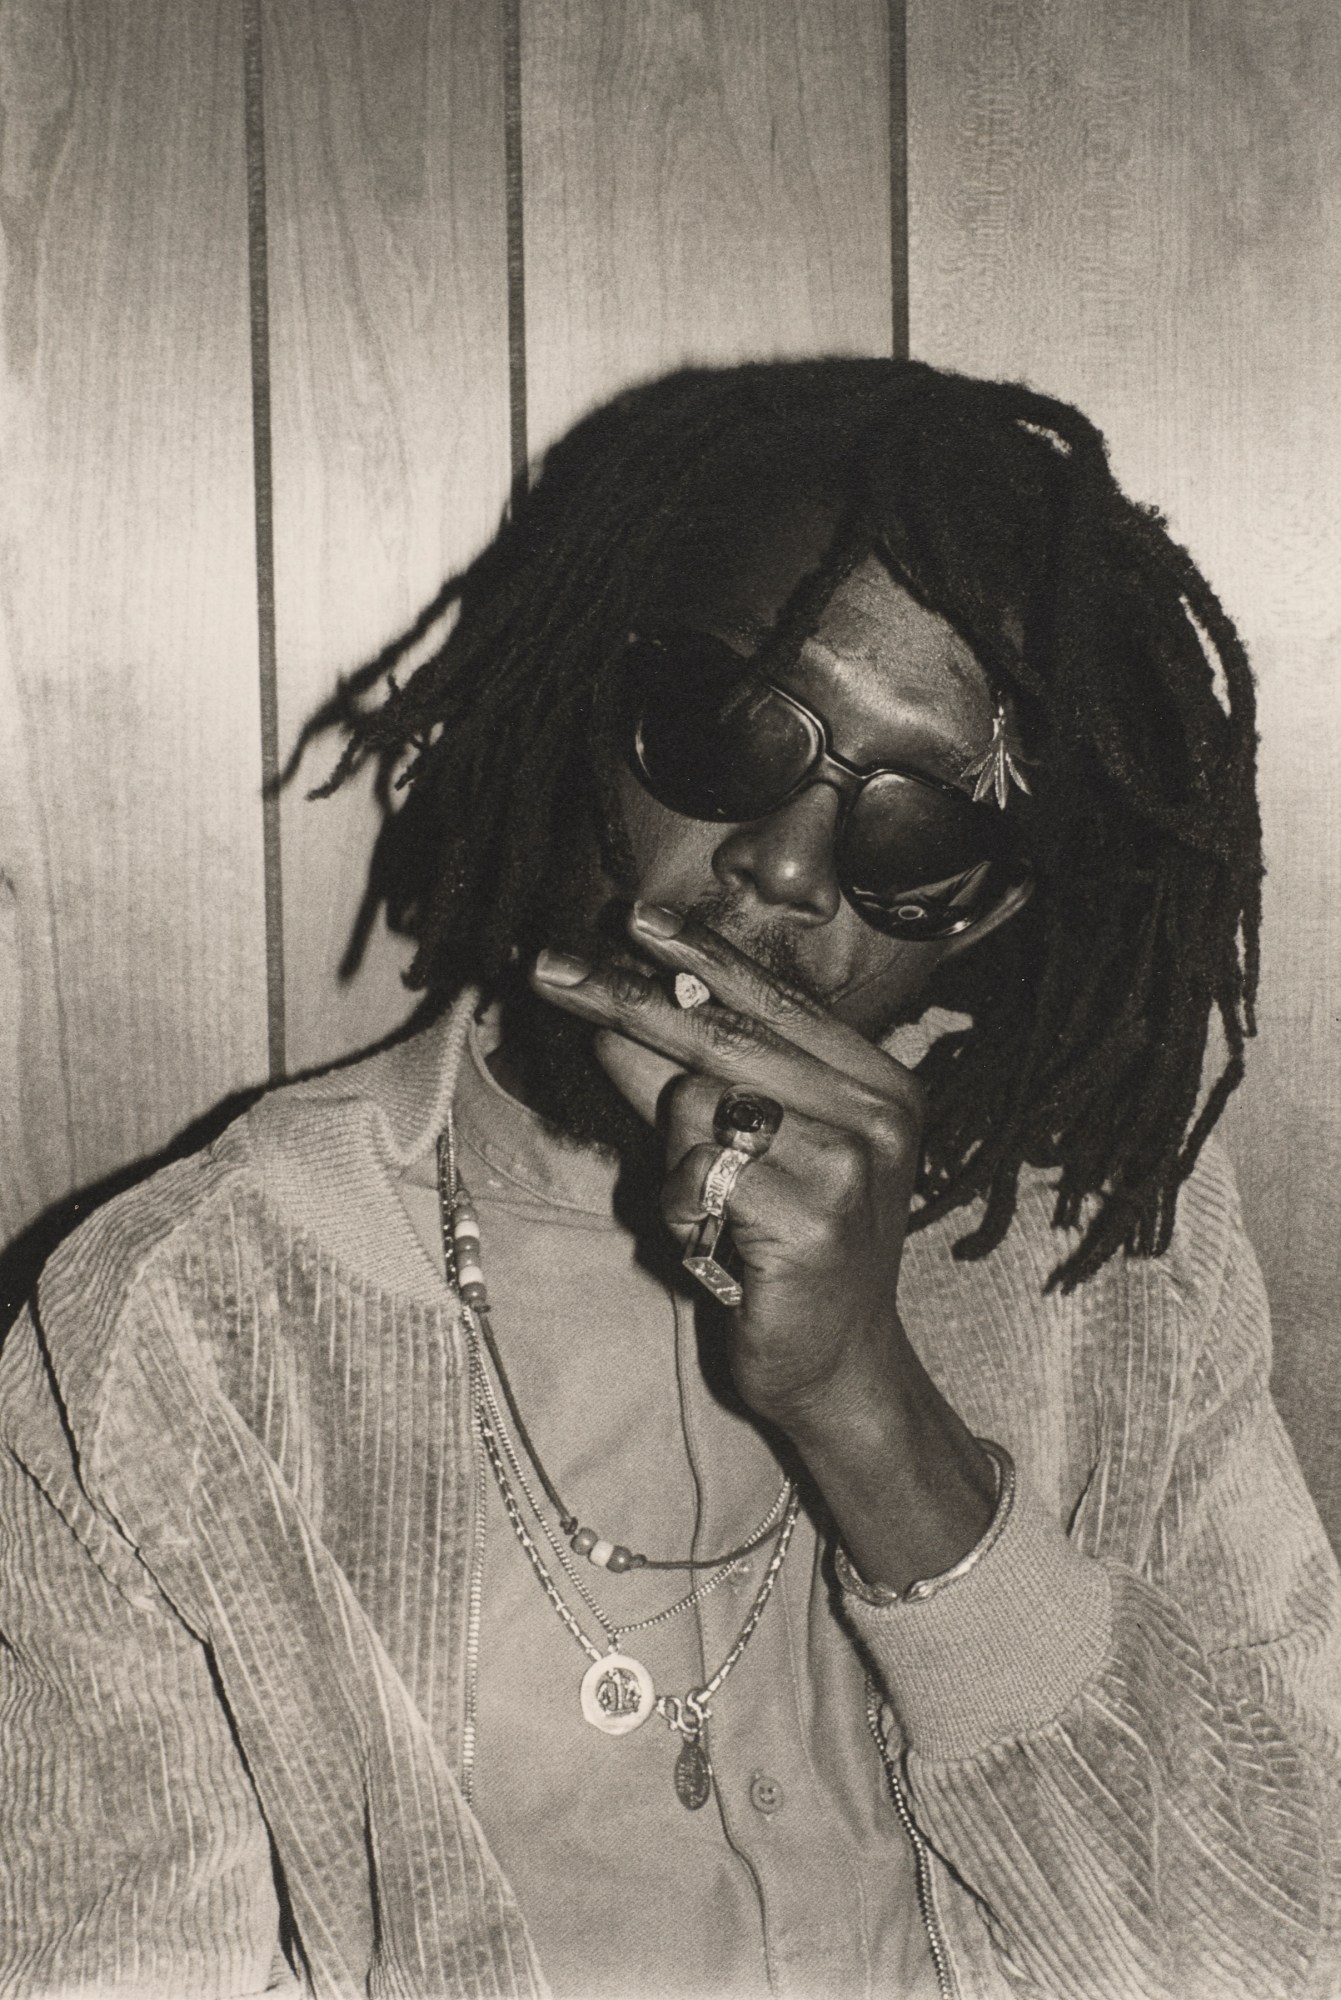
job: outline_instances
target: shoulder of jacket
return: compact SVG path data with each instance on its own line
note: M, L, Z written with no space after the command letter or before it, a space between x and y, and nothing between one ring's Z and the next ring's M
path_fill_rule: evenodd
M1141 1261L1175 1294L1190 1317L1203 1326L1213 1315L1237 1249L1246 1247L1236 1179L1230 1158L1222 1143L1213 1134L1205 1143L1190 1174L1179 1190L1172 1238L1166 1251L1156 1259L1114 1259L1129 1269Z
M245 1113L210 1146L164 1166L100 1205L55 1248L39 1278L31 1307L70 1414L93 1405L115 1354L120 1334L153 1277L187 1252L192 1243L205 1243L223 1227L234 1232L254 1171Z
M37 1315L45 1327L59 1324L64 1348L84 1342L105 1347L110 1329L147 1278L197 1241L213 1236L226 1216L228 1229L241 1228L248 1195L265 1195L269 1166L277 1156L297 1159L321 1145L329 1130L348 1122L352 1106L370 1102L360 1085L361 1063L265 1091L209 1144L180 1159L167 1163L99 1205L58 1244L41 1271L36 1290Z
M38 1312L45 1320L74 1308L82 1324L103 1334L148 1274L184 1249L191 1239L212 1236L226 1211L232 1228L247 1196L280 1193L286 1180L301 1174L338 1134L355 1126L364 1131L377 1106L377 1075L384 1058L374 1055L266 1090L210 1144L181 1159L170 1162L100 1205L61 1241L46 1263L38 1283Z
M1157 1257L1144 1257L1120 1251L1077 1289L1076 1298L1114 1298L1121 1294L1163 1295L1167 1303L1191 1321L1202 1321L1213 1312L1236 1246L1245 1242L1234 1170L1224 1146L1213 1136L1206 1141L1190 1174L1178 1192L1174 1229L1167 1249ZM1058 1229L1053 1222L1055 1195L1050 1174L1027 1167L1020 1176L1016 1213L1009 1232L1040 1269L1046 1266L1049 1276L1080 1243L1082 1231Z
M1243 1232L1233 1171L1222 1145L1210 1140L1180 1192L1172 1241L1156 1258L1117 1252L1093 1275L1069 1292L1053 1282L1056 1271L1080 1244L1082 1231L1055 1226L1055 1174L1026 1167L1019 1176L1015 1211L1003 1242L982 1261L956 1259L952 1246L973 1228L975 1211L956 1212L909 1240L910 1258L942 1311L958 1323L976 1315L1011 1319L1016 1346L1034 1344L1042 1354L1088 1355L1087 1368L1123 1367L1133 1351L1161 1352L1165 1364L1184 1376L1213 1334L1227 1284L1235 1288L1238 1316L1255 1344L1261 1344L1264 1313L1255 1261Z
M1222 1142L1209 1139L1179 1193L1173 1234L1167 1250L1155 1258L1118 1253L1074 1294L1090 1332L1090 1351L1098 1374L1118 1397L1129 1398L1137 1388L1186 1420L1198 1407L1223 1398L1231 1384L1266 1383L1272 1362L1270 1313L1256 1258L1244 1231L1234 1170Z

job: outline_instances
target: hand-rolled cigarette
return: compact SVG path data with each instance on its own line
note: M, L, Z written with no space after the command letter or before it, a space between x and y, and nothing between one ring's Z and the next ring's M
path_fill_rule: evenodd
M703 980L690 972L678 972L674 980L674 997L680 1008L687 1011L699 1007L711 999L711 991Z

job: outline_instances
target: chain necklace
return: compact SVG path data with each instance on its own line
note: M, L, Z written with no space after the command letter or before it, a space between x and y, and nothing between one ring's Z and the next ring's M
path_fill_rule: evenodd
M657 1693L650 1672L640 1660L625 1651L601 1648L587 1635L561 1594L525 1522L508 1479L502 1450L490 1420L481 1380L483 1372L475 1310L463 1304L463 1316L468 1329L475 1421L511 1526L553 1610L590 1662L581 1682L579 1696L584 1720L606 1735L621 1736L635 1730L655 1711L682 1740L672 1775L676 1794L686 1809L698 1810L712 1794L712 1769L704 1734L712 1713L710 1704L743 1654L758 1625L781 1572L799 1513L799 1495L792 1489L770 1561L737 1638L712 1677L680 1697Z
M472 1329L470 1333L478 1372L476 1379L487 1416L513 1482L520 1491L536 1523L573 1588L608 1638L610 1651L619 1651L623 1635L653 1628L694 1607L741 1567L741 1559L729 1557L705 1580L668 1607L636 1621L613 1623L596 1601L574 1563L568 1548L552 1527L529 1482L502 1415ZM753 1541L769 1534L782 1514L791 1491L791 1482L785 1479Z
M468 1195L455 1173L451 1114L438 1146L438 1183L445 1261L449 1280L460 1301L467 1338L473 1416L510 1524L553 1610L590 1662L578 1690L584 1720L606 1735L621 1736L637 1728L655 1711L681 1740L673 1775L676 1795L687 1809L697 1810L712 1796L712 1769L705 1738L712 1700L742 1656L756 1630L782 1569L799 1514L800 1496L787 1478L757 1533L746 1544L715 1559L654 1562L607 1542L598 1554L597 1537L564 1508L529 1439L491 1335L477 1220ZM657 1694L649 1669L619 1645L625 1634L662 1624L707 1596L770 1532L782 1512L776 1545L735 1642L709 1680L679 1696ZM650 1617L623 1626L609 1622L591 1597L539 1506L502 1417L484 1361L484 1349L493 1362L507 1406L533 1468L575 1552L617 1572L634 1567L711 1569L714 1573L679 1601ZM604 1651L588 1636L562 1595L524 1519L508 1474L509 1465L532 1513L568 1577L595 1618L607 1643Z
M573 1552L614 1575L638 1569L691 1571L730 1568L764 1543L792 1487L785 1477L779 1495L758 1529L748 1540L725 1553L709 1557L653 1558L599 1535L565 1505L539 1456L520 1411L492 1331L482 1267L477 1215L468 1192L456 1174L453 1118L449 1110L437 1147L437 1176L440 1227L447 1273L464 1304L473 1308L478 1316L479 1333L496 1375L515 1431L542 1489L558 1517L559 1527ZM527 1482L519 1481L539 1519ZM577 1581L567 1559L559 1557L566 1572Z
M463 1302L477 1313L481 1336L518 1438L572 1551L615 1577L629 1570L716 1570L730 1568L765 1544L792 1482L784 1479L777 1499L751 1538L721 1556L644 1556L583 1526L562 1500L529 1436L488 1319L488 1293L480 1260L480 1224L468 1191L456 1173L456 1134L449 1109L444 1130L438 1137L438 1215L446 1275ZM572 1571L564 1558L559 1558L570 1576Z

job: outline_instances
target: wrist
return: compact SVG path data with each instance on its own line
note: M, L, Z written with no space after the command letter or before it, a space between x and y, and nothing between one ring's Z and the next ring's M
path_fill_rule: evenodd
M822 1327L822 1338L814 1342L806 1371L761 1393L757 1384L749 1400L759 1415L785 1433L807 1462L837 1453L876 1457L905 1450L919 1426L909 1362L917 1363L897 1318L869 1328Z
M866 1582L902 1592L915 1582L952 1569L988 1532L999 1491L998 1465L932 1383L906 1341L899 1365L864 1377L854 1373L832 1383L826 1396L814 1398L784 1426L825 1500L850 1559Z
M996 1493L993 1513L982 1537L952 1566L936 1574L914 1580L901 1590L885 1584L872 1584L858 1572L847 1549L840 1541L835 1548L835 1566L842 1589L873 1607L886 1608L893 1604L922 1602L968 1575L981 1559L988 1554L1005 1529L1013 1509L1016 1490L1016 1473L1013 1459L1005 1448L984 1437L975 1440L996 1466Z

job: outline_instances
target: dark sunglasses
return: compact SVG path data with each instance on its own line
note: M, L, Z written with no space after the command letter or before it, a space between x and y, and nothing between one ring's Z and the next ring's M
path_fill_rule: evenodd
M858 768L835 754L826 722L790 692L762 677L722 642L705 633L677 633L653 638L634 635L628 653L628 757L634 773L655 800L683 817L744 824L766 817L817 782L835 789L841 802L834 863L842 893L865 921L888 936L939 940L963 932L980 917L1008 878L1008 843L1000 809L975 803L966 792L920 772L889 766Z

